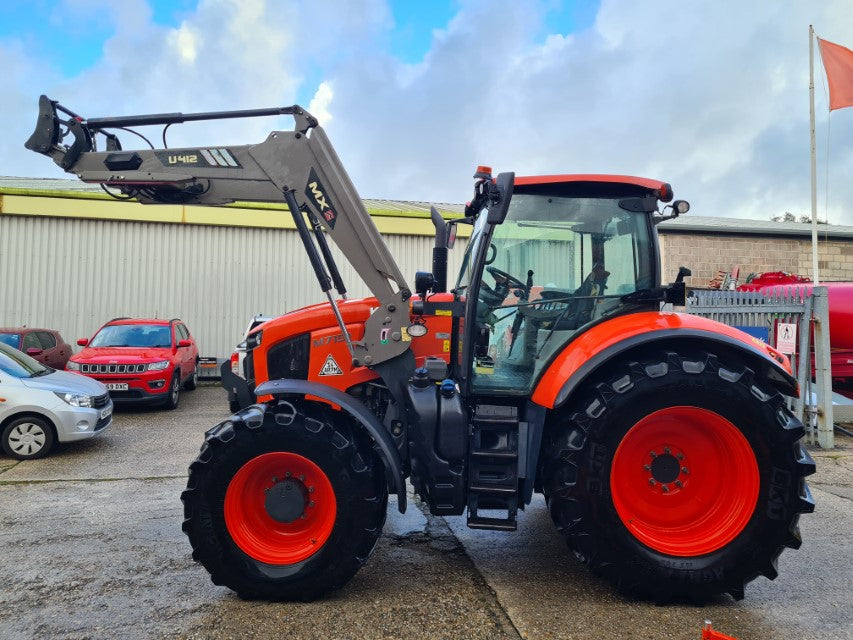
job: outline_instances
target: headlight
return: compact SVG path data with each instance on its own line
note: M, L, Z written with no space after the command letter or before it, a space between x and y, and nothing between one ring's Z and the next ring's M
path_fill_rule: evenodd
M254 349L260 345L262 338L263 331L261 330L251 334L246 338L245 342L247 351Z
M168 360L156 361L158 362L149 363L147 367L149 371L158 371L166 369L170 363Z
M80 367L79 363L69 360L66 365L66 370L73 371L79 371Z
M56 395L65 402L70 405L78 407L91 408L93 407L92 396L70 393L55 392Z

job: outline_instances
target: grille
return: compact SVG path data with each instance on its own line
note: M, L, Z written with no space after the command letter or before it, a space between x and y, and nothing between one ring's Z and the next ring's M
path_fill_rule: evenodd
M275 345L269 351L267 355L267 367L270 380L281 379L297 379L306 380L308 376L309 350L309 334L304 334Z
M100 408L105 406L108 404L110 397L108 393L106 394L93 397L93 406L96 408Z
M141 373L145 371L147 366L146 364L81 364L80 369L81 373L106 373L113 374L136 373Z

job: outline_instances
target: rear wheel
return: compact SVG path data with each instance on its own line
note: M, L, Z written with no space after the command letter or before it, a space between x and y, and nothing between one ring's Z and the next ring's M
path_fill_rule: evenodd
M784 547L799 548L798 514L812 511L814 506L803 477L813 472L815 466L799 441L804 432L802 424L785 409L783 397L739 361L724 362L707 353L656 353L611 370L612 374L588 385L580 397L580 410L565 417L553 432L542 473L550 514L578 558L624 590L661 602L685 599L699 602L725 591L740 600L745 584L761 574L771 579L776 577L776 561Z
M187 490L182 494L186 517L183 527L193 547L193 558L205 566L215 584L227 586L244 598L276 600L311 600L343 586L367 560L380 537L386 514L387 494L383 466L370 445L342 414L318 410L310 415L296 411L288 402L264 410L254 407L209 430L199 457L191 464Z
M184 389L188 391L196 390L197 386L197 371L195 367L192 373L187 379L184 384ZM197 362L195 366L197 367Z

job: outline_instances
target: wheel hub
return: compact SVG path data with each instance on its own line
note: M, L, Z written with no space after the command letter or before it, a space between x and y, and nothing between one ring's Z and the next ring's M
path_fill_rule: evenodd
M287 523L292 523L304 513L308 495L307 489L303 483L292 479L288 479L277 483L271 488L266 491L264 506L269 516L278 522Z
M684 488L689 472L688 462L683 451L672 445L662 445L651 450L648 455L648 462L642 466L647 477L649 487L655 492L667 494L673 494Z

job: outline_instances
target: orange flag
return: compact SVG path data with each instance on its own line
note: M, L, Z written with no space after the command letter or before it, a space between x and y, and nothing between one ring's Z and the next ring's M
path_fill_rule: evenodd
M853 106L853 51L840 45L818 38L822 58L828 81L830 97L830 110Z

